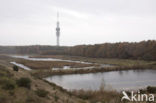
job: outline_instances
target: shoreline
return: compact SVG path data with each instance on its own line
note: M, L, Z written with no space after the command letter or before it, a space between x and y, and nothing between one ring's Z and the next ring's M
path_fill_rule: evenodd
M50 76L59 75L63 75L78 74L84 74L95 73L104 72L119 71L134 70L149 70L151 69L152 70L156 70L156 68L150 67L151 68L149 69L149 67L144 67L143 69L140 65L140 68L139 66L135 66L133 67L114 67L100 68L86 69L72 70L41 70L35 71L37 70L32 70L32 75L35 75L41 78L44 78Z
M156 69L155 66L149 65L143 65L127 66L123 66L111 68L96 68L93 70L85 70L81 72L77 70L73 71L69 71L69 70L65 72L65 71L52 72L52 70L34 70L28 71L21 69L17 72L12 71L12 67L13 65L9 63L9 61L16 60L18 60L13 58L11 59L8 58L7 60L3 60L7 67L9 67L8 70L13 73L18 74L13 76L25 76L27 77L29 75L33 81L33 87L35 88L38 88L38 86L40 87L40 86L46 90L50 90L45 86L48 86L49 89L50 87L53 91L57 91L57 92L52 98L57 96L59 97L63 95L71 100L71 99L76 101L77 100L78 102L76 103L79 103L79 99L84 101L84 103L89 103L91 101L100 101L104 100L107 101L116 100L116 103L121 103L120 99L122 94L120 92L114 91L108 91L104 89L101 89L98 91L85 90L69 91L60 86L56 85L58 84L52 83L47 81L40 77L53 74L54 72L56 76L56 73L61 74L61 72L63 73L70 74L74 74L72 73L80 74L78 73L84 74L84 72L85 71L85 73L89 73L104 72L114 71L131 70L139 70L152 69ZM40 73L38 75L34 75L35 71L36 72ZM43 83L43 86L39 85L38 84L39 83ZM49 92L52 93L53 95L53 92ZM37 85L37 87L36 87L36 83ZM49 87L48 84L50 85ZM47 95L50 96L52 95ZM60 97L59 100L61 99ZM146 90L145 92L147 92ZM46 101L46 98L45 99Z
M62 63L58 61L59 62L49 61L32 61L19 59L15 58L15 60L18 64L18 62L30 68L32 68L32 74L36 75L40 77L45 77L53 75L59 75L76 74L85 74L90 73L105 72L114 71L131 70L139 70L152 69L156 69L156 61L144 61L136 60L112 59L103 59L89 58L81 57L69 56L65 56L59 55L61 56L55 55L50 55L52 56L47 56L45 57L51 58L53 57L58 59L74 61L87 62L94 63L92 64L85 64L67 63ZM94 68L84 69L75 69L57 70L51 70L50 68L54 67L55 69L55 66L59 68L60 67L64 66L67 65L77 65L78 68L80 65L80 68L87 66L93 65L93 66L95 65L95 66ZM100 67L96 66L95 64L109 64L114 66L111 67ZM46 56L40 55L42 58ZM43 62L45 63L40 63ZM54 64L56 65L51 65ZM32 55L31 57L33 57ZM35 55L34 57L36 57ZM56 64L57 62L57 66Z

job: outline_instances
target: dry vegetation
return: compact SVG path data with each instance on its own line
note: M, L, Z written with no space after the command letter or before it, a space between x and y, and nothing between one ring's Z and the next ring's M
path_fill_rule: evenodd
M99 90L95 91L90 90L86 91L82 90L75 90L70 92L58 86L53 83L50 83L40 78L45 77L51 75L62 74L79 73L83 73L98 72L114 70L137 69L144 69L150 66L152 68L151 64L155 66L154 62L139 61L140 63L145 64L147 63L149 65L136 65L138 66L132 65L128 65L125 69L126 65L123 65L119 67L111 68L99 68L84 70L67 70L53 71L49 69L32 70L31 73L27 71L20 69L18 70L20 71L13 71L12 65L9 65L8 61L10 61L9 58L5 59L5 56L0 56L0 103L122 103L120 100L122 95L119 93L115 91L109 91L105 90L104 86L102 84ZM28 78L32 81L31 82L30 88L22 87L16 81L24 77ZM119 64L118 65L122 63L122 62L126 62L130 64L136 63L130 60L131 62L119 60L120 61L115 61ZM36 65L40 68L40 66L45 65L46 65L46 62L42 63L38 61ZM19 61L27 63L27 62L31 63L32 61L23 60L19 59ZM147 91L151 91L155 90L155 86L154 88L149 87ZM109 62L111 61L104 60L101 62ZM56 65L60 66L61 65L56 63L55 65ZM47 65L51 64L51 62L50 61ZM61 64L62 67L65 64ZM88 61L92 60L93 59L89 59ZM96 61L93 58L94 62ZM128 102L123 102L126 103L130 103ZM96 60L99 61L99 59ZM73 66L75 66L74 63ZM82 57L77 57L80 58Z
M149 41L133 42L125 42L111 43L107 43L91 45L79 45L70 47L60 46L62 47L52 46L43 46L39 45L29 46L0 46L0 53L15 54L34 54L53 55L62 55L79 56L97 58L114 58L127 59L152 60L156 60L156 40L147 40Z
M105 90L104 86L102 85L99 90L95 91L90 90L86 91L82 90L75 90L70 92L58 86L53 83L49 83L41 78L53 75L79 73L103 72L115 70L143 69L156 69L156 54L156 41L144 41L137 43L108 43L97 45L83 45L71 47L62 47L38 46L4 47L0 47L0 53L17 54L43 54L46 56L35 56L38 57L49 57L65 59L74 60L84 61L89 62L103 64L110 64L117 65L117 67L105 68L99 68L80 70L64 70L54 71L50 68L57 67L69 66L74 67L87 67L93 65L76 63L62 62L58 62L50 61L52 62L42 61L31 61L20 59L11 58L5 55L0 55L0 103L122 103L120 100L122 95L115 91L109 91ZM8 63L11 61L15 61L19 63L23 64L35 70L29 72L22 69L20 69L17 71L13 71L12 65ZM141 92L148 93L153 92L151 93L156 93L156 87L148 87L147 90L141 90ZM70 56L53 56L56 54L63 55L72 55ZM50 56L46 54L54 54ZM123 103L131 103L125 101ZM84 56L82 57L76 57L78 56ZM116 57L118 59L112 59ZM143 61L147 59L149 61ZM136 60L129 60L134 59Z
M102 68L96 67L92 69L87 69L75 70L77 69L73 70L61 70L57 71L45 70L42 69L42 70L33 71L32 74L38 76L36 77L40 77L40 78L49 76L54 75L71 74L81 74L86 73L103 72L111 71L126 70L130 70L134 69L132 70L143 69L156 69L156 61L151 61L137 60L121 59L111 59L95 58L89 58L77 56L72 56L56 55L58 56L54 55L35 55L37 56L32 56L30 57L41 58L57 58L61 59L70 60L82 61L94 63L103 64L111 64L116 66L112 67L104 67Z
M110 64L120 66L136 66L138 65L141 66L139 65L143 66L152 65L156 65L156 61L149 61L141 60L125 59L117 59L113 58L115 59L111 58L92 58L88 57L74 56L58 55L35 55L37 56L32 56L30 57L41 58L57 58L61 59L70 60L82 61L94 63L105 64Z
M104 89L100 89L95 91L91 90L75 90L71 92L74 95L84 100L88 100L89 102L90 103L156 103L156 99L154 102L132 102L125 100L121 101L122 95L123 97L122 93L121 93L114 91L109 91ZM156 87L147 87L147 88L143 90L139 90L140 92L140 94L151 94L151 93L155 95L156 97ZM130 92L128 91L126 91L129 96L130 94ZM137 91L136 92L137 94Z
M84 69L77 69L61 70L34 70L30 73L33 75L34 75L39 78L42 78L55 75L59 75L70 74L84 74L89 73L104 72L114 71L129 70L141 70L149 68L152 69L156 69L155 66L149 65L145 66L139 65L135 65L137 66L124 66L110 67L100 68Z
M71 62L57 61L32 61L20 59L15 61L17 62L24 65L29 67L33 69L43 69L41 70L47 69L58 68L62 68L64 66L69 66L73 68L84 67L93 66L93 64L87 64L77 63Z
M113 67L115 68L109 67L111 68L101 68L87 69L75 69L71 70L73 69L65 70L33 70L32 69L31 74L39 78L44 78L50 76L58 75L73 74L82 74L91 73L102 72L115 71L124 70L128 70L133 69L134 71L134 68L130 68L129 66L128 68L122 67L124 68L118 67ZM140 68L136 67L135 70L136 68L136 70Z
M0 75L1 73L0 78L0 103L24 103L28 102L33 103L37 102L40 103L45 101L41 98L40 98L33 93L33 91L26 88L22 88L17 86L16 82L16 78L15 78L13 73L11 73L8 69L7 71L7 67L3 66L0 66Z
M13 68L7 65L4 65L1 61L0 64L0 103L86 103L86 101L78 98L74 96L70 95L65 91L61 91L64 89L60 89L56 86L50 85L50 83L48 83L42 80L43 79L38 79L35 77L31 76L29 72L21 69L18 70L20 71L13 71Z
M91 103L99 103L97 102L104 103L124 103L122 102L121 101L121 97L123 96L119 93L115 91L113 91L99 90L95 91L89 90L84 91L86 90L75 90L71 92L73 93L72 94L76 96L85 100L87 100Z

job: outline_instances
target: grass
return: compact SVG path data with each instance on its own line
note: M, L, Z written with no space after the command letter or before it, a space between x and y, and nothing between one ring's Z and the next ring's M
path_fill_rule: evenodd
M115 91L109 91L105 90L105 87L101 86L99 90L95 91L90 90L86 91L82 90L75 90L70 92L52 83L48 83L47 85L42 85L42 89L40 91L38 88L40 88L40 82L37 82L37 89L32 90L35 88L33 85L31 89L29 89L21 87L16 84L14 89L9 89L7 90L2 88L3 84L4 84L3 79L6 78L10 80L8 81L13 81L15 82L16 80L13 75L17 74L22 73L22 70L19 70L19 72L15 72L15 71L12 72L8 71L6 67L2 65L0 65L0 102L7 103L11 101L13 102L11 103L47 103L48 98L39 98L41 97L37 94L41 94L43 97L47 94L45 93L44 93L48 87L48 85L50 85L53 89L50 89L49 94L48 92L47 96L53 96L50 98L54 98L48 103L54 103L59 102L64 99L62 98L67 98L65 103L74 103L73 101L71 102L71 99L75 99L74 101L77 103L85 103L87 100L87 103L98 103L96 102L103 103L122 103L120 100L122 95L119 93ZM38 78L48 77L47 76L63 74L83 73L99 72L103 72L115 70L120 70L139 69L144 69L151 68L155 69L156 62L152 61L148 62L148 61L127 60L113 59L101 59L91 58L71 57L76 59L91 62L105 63L118 65L118 67L108 68L98 68L82 70L67 70L53 71L50 69L43 69L47 66L41 68L40 66L48 65L51 68L52 65L54 65L51 61L49 64L45 64L47 63L45 62L40 65L41 61L36 64L34 64L35 66L37 65L39 69L35 69L31 71L32 77L37 77L37 79L32 81L32 85ZM74 98L79 98L84 99L80 102L76 102L77 99ZM58 66L63 66L64 64L56 63L55 65ZM155 89L152 87L148 88L148 92ZM147 90L142 90L142 92L147 92ZM20 59L21 62L26 61ZM22 76L26 71L21 74ZM56 92L51 92L51 90L55 91ZM44 84L48 82L44 81ZM37 90L40 93L36 93ZM31 62L33 61L29 61L29 63ZM68 58L70 57L65 57ZM33 62L32 65L33 66Z
M58 68L62 68L64 66L71 66L73 68L82 67L86 67L91 66L94 64L89 64L75 63L71 62L57 61L32 61L20 59L15 62L17 62L26 66L30 67L31 69L40 70L38 69L42 70L47 69Z
M12 65L1 65L1 60L0 62L0 103L59 103L57 102L63 103L84 103L86 102L82 100L77 97L75 97L70 95L62 88L61 87L59 88L55 85L49 85L51 84L44 81L41 79L35 78L35 77L30 75L29 72L26 71L21 69L17 72L12 70ZM31 83L31 89L26 88L22 86L22 87L17 85L19 84L15 81L18 80L22 81L22 85L23 85L23 78L22 80L20 79L24 77L30 78L32 82ZM12 81L14 86L15 84L15 88L13 87L12 89ZM57 93L54 97L54 94L56 91ZM68 102L64 102L64 101L68 99ZM6 87L6 85L7 86L7 90ZM5 88L3 88L4 86ZM25 82L24 83L25 85ZM27 85L27 82L26 83ZM36 85L38 86L35 86ZM56 89L53 89L54 88ZM57 98L57 101L56 100Z
M155 68L147 66L135 65L137 66L123 66L113 67L101 68L85 69L77 69L61 70L32 70L31 73L32 75L37 77L40 78L44 78L50 76L58 75L73 74L83 74L90 73L105 72L114 71L129 70L143 70L148 68L155 69Z
M97 102L104 103L122 103L121 100L122 95L118 92L111 90L113 91L109 91L105 89L105 87L104 80L101 84L101 87L100 85L99 90L82 90L84 89L79 90L75 90L71 91L72 94L76 96L85 100L87 100L91 103L99 103Z
M1 88L7 90L11 90L15 89L16 85L14 80L10 78L14 77L13 76L7 69L6 71L6 67L2 65L0 65L0 84Z
M54 55L46 56L41 55L39 56L34 56L37 57L44 57L51 58L49 57L56 58L72 60L84 61L89 62L103 64L108 64L117 65L113 67L109 67L101 68L96 67L92 69L70 70L62 70L54 71L42 69L42 71L41 69L36 71L33 71L32 74L34 75L42 78L43 77L54 75L72 74L78 74L89 73L102 72L113 71L126 70L130 70L134 69L132 70L143 69L156 69L156 61L150 61L136 60L120 59L111 59L95 58L87 58L83 57L69 56L52 56ZM39 66L40 66L40 64L38 63L35 65ZM48 65L45 63L43 63L43 65ZM42 64L41 63L41 68L42 68ZM33 64L34 66L35 64L35 63ZM26 65L29 66L31 65ZM64 63L63 65L65 65Z
M40 97L46 97L48 95L48 91L47 91L43 89L38 89L34 92Z
M97 90L75 90L71 91L72 94L76 96L85 100L88 100L89 102L90 103L99 103L97 102L102 103L139 103L137 102L123 101L121 101L121 99L123 95L122 93L114 91L109 91L104 89L101 89ZM139 90L140 92L140 94L148 94L152 93L152 94L156 95L156 87L152 87L148 86L147 88L143 90ZM129 96L132 94L128 91L126 91ZM145 102L138 102L140 103L147 103ZM135 94L138 92L136 91L137 92L133 94ZM154 103L156 102L151 102Z
M43 103L44 101L37 96L34 92L35 91L30 90L26 88L22 88L17 86L16 81L16 77L15 79L13 73L8 70L8 68L2 65L0 65L0 103L28 103L28 102L31 99L29 98L29 100L28 99L27 97L30 97L31 97L32 101L30 102L29 103Z
M14 81L10 79L6 79L6 81L4 78L3 83L1 81L2 87L2 89L8 90L12 90L15 89L16 85L15 81Z
M57 102L59 98L55 93L54 97L56 102Z
M111 58L90 58L86 57L74 56L58 55L39 55L35 56L31 56L31 57L44 58L51 58L49 57L54 58L64 59L71 60L83 61L95 63L105 64L109 64L121 66L130 66L141 65L145 66L143 65L156 65L156 61L148 61L140 60L126 59L119 59L113 58L115 59Z
M150 93L156 93L156 87L154 87L148 86L147 88L147 92Z
M120 101L121 98L121 94L118 93L114 91L104 91L96 90L98 91L86 90L88 91L80 90L74 90L76 91L72 91L72 94L76 96L85 100L91 101L89 102L92 103L98 103L96 102L105 103L121 103L121 99Z
M24 78L21 78L17 80L16 81L17 85L20 87L24 87L30 89L31 87L31 80L28 78L22 77Z
M41 78L54 75L72 74L80 74L89 73L102 72L113 71L126 70L130 70L147 69L156 69L156 61L151 61L137 60L121 59L111 59L95 58L78 57L76 56L64 56L60 55L60 56L53 55L49 55L43 56L45 55L40 55L38 56L33 56L31 57L44 58L56 58L69 60L73 60L89 62L103 64L111 64L116 66L112 67L104 67L102 68L98 67L98 66L92 69L88 69L74 70L61 70L55 71L42 69L35 71L37 70L33 71L32 70L32 75L34 75ZM41 65L38 63L35 65L39 66ZM45 63L43 63L43 65L48 65ZM35 64L35 63L33 64L34 66ZM42 68L42 63L41 66ZM64 63L63 65L65 65Z

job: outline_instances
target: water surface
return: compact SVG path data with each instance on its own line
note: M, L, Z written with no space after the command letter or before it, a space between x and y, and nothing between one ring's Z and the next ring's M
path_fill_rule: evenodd
M71 62L85 64L97 64L97 63L86 62L82 61L68 60L61 59L51 58L36 58L30 57L27 55L11 55L11 57L23 59L27 60L36 61L59 61L57 62L61 61L60 62L62 61L67 62ZM84 67L78 68L72 68L69 66L65 66L62 68L51 68L54 70L58 70L65 69L63 70L70 69L92 69L97 67L95 66ZM113 65L107 64L98 64L99 66L97 66L101 68L110 67L115 67Z
M61 86L66 89L70 90L75 89L86 89L84 90L90 89L95 90L99 89L100 85L104 83L106 85L106 89L112 89L112 88L119 91L122 90L129 90L134 89L145 88L145 87L150 85L151 86L156 86L156 70L129 70L125 71L115 71L99 73L80 74L65 75L53 76L45 78L47 80L50 82L53 82L60 86Z
M77 63L88 64L92 64L92 63L81 61L67 60L62 59L50 58L39 58L29 57L28 55L22 56L24 55L11 55L11 57L25 59L25 60L38 61L59 61L72 62Z
M32 69L22 64L14 62L10 62L10 63L15 65L26 70L30 70Z

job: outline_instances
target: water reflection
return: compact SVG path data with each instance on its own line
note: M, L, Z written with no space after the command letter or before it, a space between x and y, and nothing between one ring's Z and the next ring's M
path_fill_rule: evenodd
M25 60L38 61L59 61L72 62L86 64L92 64L92 63L80 61L66 60L62 59L50 58L31 58L28 56L27 55L23 56L15 55L11 55L11 57L25 59Z
M14 62L10 62L10 63L15 65L26 70L32 70L30 68L22 64L21 64Z
M57 61L72 62L76 63L89 64L97 64L95 63L81 61L69 60L60 59L52 58L30 58L29 56L25 55L25 56L20 55L22 56L18 55L11 55L11 57L23 59L27 60L36 61ZM97 68L94 66L85 67L81 68L83 67L79 68L72 68L68 66L64 66L63 68L52 68L53 70L68 69L90 69ZM99 67L103 68L108 67L114 67L114 65L106 64L99 64L98 63Z
M100 85L101 85L101 81L104 80L106 87L112 87L113 89L120 90L133 89L144 88L149 85L154 86L156 86L156 70L129 70L125 71L116 71L100 73L81 74L64 75L60 76L54 76L46 78L47 81L53 82L65 88L70 90L71 89L91 89L95 90L99 89Z

